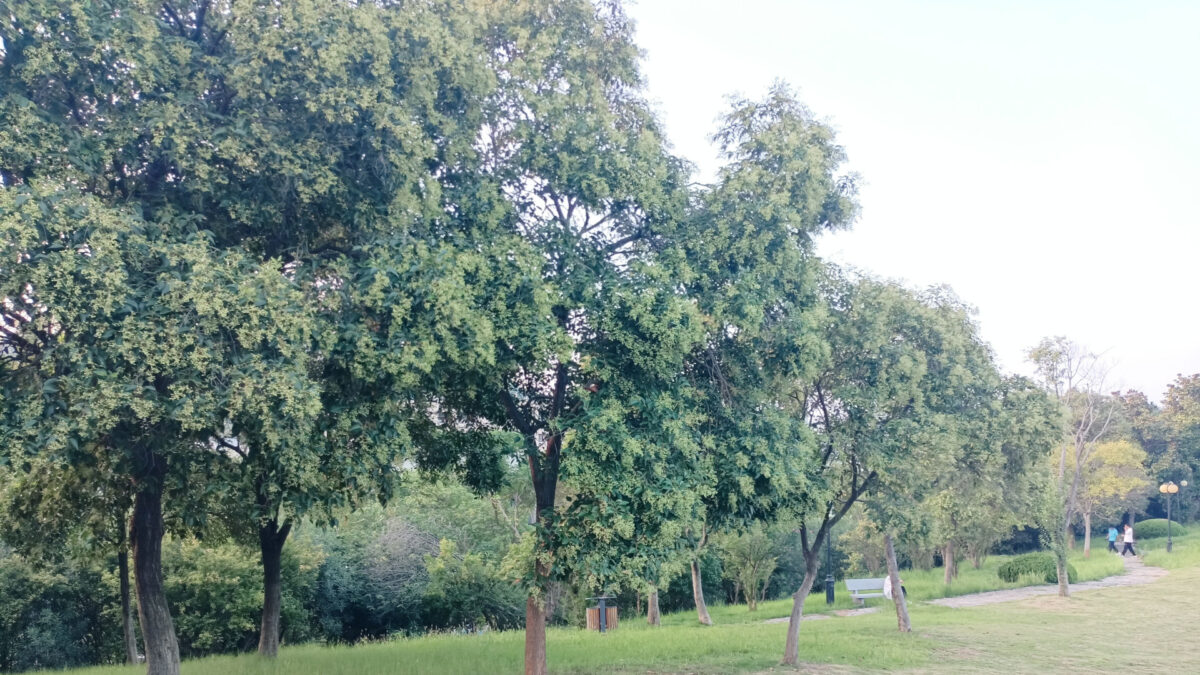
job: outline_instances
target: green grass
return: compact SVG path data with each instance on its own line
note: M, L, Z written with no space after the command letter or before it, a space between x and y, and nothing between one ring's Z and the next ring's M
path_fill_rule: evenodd
M801 631L801 659L822 672L864 671L975 672L1050 670L1082 672L1169 663L1150 646L1162 636L1175 636L1164 644L1190 644L1190 635L1171 621L1190 630L1189 616L1200 599L1200 568L1181 571L1151 586L1091 591L1064 601L1051 597L971 609L949 609L919 602L934 597L1018 586L1001 582L994 571L1004 558L996 557L976 571L966 564L948 591L941 583L941 570L904 572L915 633L899 634L890 604L870 600L883 610L874 614L805 622ZM551 629L548 635L549 662L553 673L710 673L779 671L787 623L764 624L762 620L790 613L790 600L764 603L752 614L743 606L712 606L715 627L697 626L692 611L665 616L662 629L649 628L643 620L624 618L619 629L604 635L575 629ZM264 661L253 655L224 656L184 662L183 675L334 675L398 673L446 674L520 672L522 664L523 632L513 631L472 635L443 634L347 647L301 646L283 648L277 661ZM1099 578L1121 568L1118 557L1097 552L1090 560L1072 559L1082 578ZM70 671L82 675L131 675L145 671L141 668L110 667ZM1200 551L1199 536L1178 542L1174 553ZM808 603L809 612L826 610L822 596L813 596ZM1188 654L1180 663L1200 668L1200 655ZM838 608L851 606L843 585L838 592ZM1070 634L1070 648L1045 636Z
M1166 569L1179 569L1193 567L1200 567L1200 531L1180 537L1172 537L1173 549L1171 553L1166 552L1166 538L1158 538L1140 541L1135 543L1135 547L1142 556L1143 561L1148 565L1162 567Z

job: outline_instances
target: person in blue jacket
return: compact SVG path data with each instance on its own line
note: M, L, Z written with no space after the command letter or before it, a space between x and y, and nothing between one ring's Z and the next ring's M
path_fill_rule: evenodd
M1110 526L1107 537L1108 543L1108 550L1115 553L1118 553L1116 543L1118 535L1118 531L1116 527Z

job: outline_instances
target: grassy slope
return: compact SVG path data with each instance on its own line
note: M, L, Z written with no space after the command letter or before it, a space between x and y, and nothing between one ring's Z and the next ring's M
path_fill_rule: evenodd
M801 658L825 671L898 670L970 672L1074 670L1079 671L1125 667L1140 670L1154 664L1193 664L1200 671L1200 656L1185 656L1157 645L1190 644L1188 612L1200 599L1200 569L1191 566L1153 585L1082 593L1067 601L1045 598L972 609L949 609L913 602L914 634L898 634L890 606L873 600L885 610L873 615L806 622L801 632ZM712 607L717 627L697 627L690 611L666 616L663 629L650 629L638 620L625 620L619 630L605 635L571 629L550 630L548 644L552 671L562 673L620 672L624 673L667 672L713 673L777 670L787 624L762 624L765 619L788 614L788 601L774 601L752 614L741 607ZM285 648L276 662L264 662L252 655L217 657L184 663L183 675L339 675L385 673L487 673L520 672L524 634L516 631L475 636L441 635L352 647L304 646ZM964 566L949 594L944 591L938 571L904 573L912 601L1008 586L995 578L995 567L1002 561L994 558L979 572ZM1100 578L1120 566L1115 557L1098 553L1088 561L1074 560L1082 578ZM1200 563L1200 536L1177 541L1171 562L1195 559ZM75 672L91 675L128 675L144 672L142 668L98 668ZM813 595L808 604L809 612L825 610L823 597ZM849 605L843 589L839 589L839 606ZM1156 544L1147 541L1150 558Z

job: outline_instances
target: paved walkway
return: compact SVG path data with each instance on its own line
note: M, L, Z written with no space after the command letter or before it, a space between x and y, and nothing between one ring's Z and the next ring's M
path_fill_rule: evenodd
M1057 583L1019 588L971 594L928 601L932 604L955 608L970 607L1006 602L1044 595L1053 595L1058 593ZM1083 591L1104 588L1148 584L1166 575L1167 571L1161 568L1145 566L1139 557L1122 557L1126 570L1124 574L1108 577L1103 579L1072 584L1070 588L1071 592Z
M1058 584L1048 584L1011 589L970 594L933 600L927 603L954 608L973 607L997 603L1014 601L1032 597L1058 594ZM1139 557L1122 557L1126 573L1093 581L1081 582L1071 585L1071 592L1083 591L1104 588L1139 585L1150 583L1166 575L1168 571L1162 568L1145 566ZM838 610L831 613L817 613L807 614L802 617L803 621L830 619L835 615L842 617L873 613L879 611L879 606L858 609ZM764 623L785 623L789 621L789 616L764 621Z

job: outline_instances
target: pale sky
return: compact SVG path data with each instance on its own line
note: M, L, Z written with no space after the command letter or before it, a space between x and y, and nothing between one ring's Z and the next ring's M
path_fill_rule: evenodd
M1200 372L1200 322L1195 295L1200 233L1200 2L1136 2L825 0L639 0L626 8L636 22L649 92L677 153L696 163L705 178L719 165L708 138L731 93L760 98L776 78L789 82L818 117L833 125L849 157L849 168L863 177L861 218L852 231L824 237L818 250L829 259L914 285L946 283L978 309L982 331L1007 371L1028 371L1022 353L1044 336L1065 335L1113 361L1109 389L1136 388L1158 401L1175 374Z

